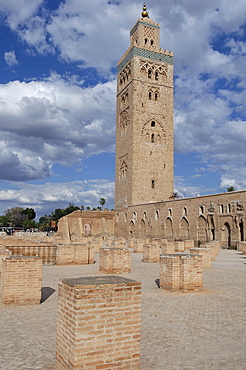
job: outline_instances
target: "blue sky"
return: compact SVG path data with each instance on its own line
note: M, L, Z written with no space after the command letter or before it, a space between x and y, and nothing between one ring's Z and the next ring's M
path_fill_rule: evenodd
M132 0L116 1L92 0L88 1L74 0L0 0L0 166L0 214L10 207L33 207L39 216L49 214L56 208L64 208L70 203L87 206L98 207L101 196L106 198L106 207L113 208L114 196L115 111L116 67L117 62L129 46L129 31L141 14L143 2ZM157 1L146 2L150 17L161 25L161 48L174 51L175 61L175 190L184 197L223 192L231 185L237 190L246 189L246 58L246 0L231 1L224 0L200 2L196 0Z

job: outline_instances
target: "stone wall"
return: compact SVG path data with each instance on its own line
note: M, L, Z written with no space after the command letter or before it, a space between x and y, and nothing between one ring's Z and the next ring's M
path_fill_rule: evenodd
M239 241L244 241L246 234L245 218L246 202L246 191L231 192L187 198L131 205L126 208L116 209L116 213L115 232L116 236L120 236L136 238L157 238L172 240L193 240L202 244L218 239L221 243L221 247L236 246Z
M73 279L64 279L59 281L57 331L56 353L57 363L60 369L73 370L77 369L92 370L98 369L99 370L136 370L140 368L140 321L141 299L141 283L123 278L114 276L106 277L89 277Z
M83 265L88 264L93 264L94 262L94 248L92 245L82 244L66 244L62 245L58 245L57 247L56 256L56 264L59 265L79 264Z
M91 236L95 237L100 236L114 235L114 211L81 211L77 210L68 215L61 218L58 223L58 230L54 237L58 240L59 239L66 241L82 243L81 239L84 237Z

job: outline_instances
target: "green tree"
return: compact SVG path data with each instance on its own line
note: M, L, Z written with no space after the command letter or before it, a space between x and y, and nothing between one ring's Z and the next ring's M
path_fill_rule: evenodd
M18 227L22 227L23 226L23 222L27 217L21 213L25 210L23 208L19 207L13 207L15 208L8 209L4 211L5 215L7 220L8 226Z
M45 215L41 217L40 216L39 223L39 229L45 231L49 231L51 227L51 216L49 215Z
M22 214L27 216L29 220L34 220L36 216L36 214L33 208L27 208L23 210L22 213Z
M104 204L105 206L106 200L103 198L101 198L99 202L101 205L103 210L103 208Z
M8 226L8 224L7 217L5 216L0 216L0 227Z
M227 192L230 192L235 191L235 188L232 186L231 186L227 188Z

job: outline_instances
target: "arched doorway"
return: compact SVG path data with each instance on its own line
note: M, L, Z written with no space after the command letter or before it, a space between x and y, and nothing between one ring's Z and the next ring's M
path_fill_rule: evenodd
M182 240L188 240L189 238L189 224L186 218L184 217L183 217L180 222L180 231L179 238Z
M84 225L84 234L86 237L90 235L91 233L91 225L87 223L87 224Z
M173 229L172 220L169 218L167 218L166 221L166 228L164 237L169 240L172 240L173 238Z
M239 228L240 236L239 240L242 241L244 241L244 227L243 222L242 220L239 224Z
M140 229L140 237L142 238L146 238L146 224L144 219L141 220Z
M203 243L207 242L207 223L205 217L201 216L199 216L198 221L198 233L197 240Z
M230 247L231 245L231 230L230 226L228 222L224 223L222 230L222 246L225 247Z
M133 220L131 220L129 226L129 231L130 237L134 237L135 235L135 224Z

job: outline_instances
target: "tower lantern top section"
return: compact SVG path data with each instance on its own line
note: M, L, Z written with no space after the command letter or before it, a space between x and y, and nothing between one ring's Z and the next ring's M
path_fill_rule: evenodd
M147 11L146 3L144 3L143 6L142 17L144 18L145 17L149 17L149 15Z
M119 61L117 68L119 73L129 61L133 56L137 56L153 60L164 62L169 64L173 64L173 51L164 50L160 48L160 25L149 18L149 12L148 14L146 3L144 3L143 8L141 15L142 17L137 20L135 24L132 28L130 32L130 46L126 52Z

